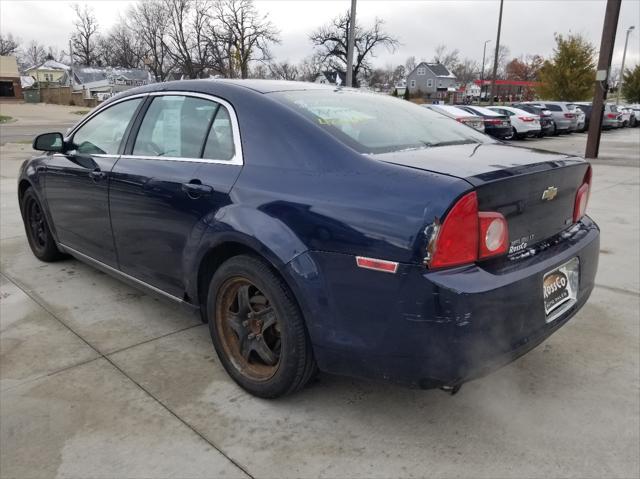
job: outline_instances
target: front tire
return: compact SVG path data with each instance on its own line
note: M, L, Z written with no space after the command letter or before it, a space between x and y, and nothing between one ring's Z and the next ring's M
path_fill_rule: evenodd
M206 311L211 337L220 361L230 376L242 387L253 395L264 398L274 398L293 393L303 388L316 371L316 364L301 312L288 286L265 262L252 256L242 255L231 258L221 265L211 279L208 291Z
M46 262L52 262L63 258L64 256L58 249L49 226L41 204L33 189L30 187L25 192L22 199L21 208L25 230L30 248L35 256L40 260Z

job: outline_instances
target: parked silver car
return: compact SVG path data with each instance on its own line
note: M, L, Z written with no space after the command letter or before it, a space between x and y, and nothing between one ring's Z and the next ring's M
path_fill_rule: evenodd
M556 133L568 133L577 130L577 116L575 112L570 110L568 106L569 102L551 101L531 101L526 103L543 107L551 112L556 126Z
M622 125L622 116L618 109L616 105L612 103L606 103L604 106L604 110L602 124L602 128L605 129L620 128Z
M429 104L424 104L422 106L462 123L484 133L485 131L485 127L483 118L479 116L451 105Z

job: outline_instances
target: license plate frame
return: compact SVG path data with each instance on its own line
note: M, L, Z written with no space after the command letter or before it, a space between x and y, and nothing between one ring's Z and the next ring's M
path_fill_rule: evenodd
M545 312L545 320L549 324L575 304L578 295L580 275L579 257L575 257L544 274L542 282L543 296L543 304Z

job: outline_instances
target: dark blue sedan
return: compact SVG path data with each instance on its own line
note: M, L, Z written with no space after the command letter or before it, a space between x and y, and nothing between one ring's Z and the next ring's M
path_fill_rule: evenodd
M131 90L106 101L67 133L43 134L34 140L34 148L45 153L23 163L19 178L19 199L29 244L37 258L50 262L69 254L140 287L196 310L209 325L214 346L229 375L249 392L262 397L276 397L299 390L319 371L380 379L418 387L457 390L462 383L486 373L529 351L560 327L585 304L594 286L599 250L599 229L585 213L591 181L591 167L582 158L506 145L443 116L400 99L346 89L297 82L196 80L157 84Z

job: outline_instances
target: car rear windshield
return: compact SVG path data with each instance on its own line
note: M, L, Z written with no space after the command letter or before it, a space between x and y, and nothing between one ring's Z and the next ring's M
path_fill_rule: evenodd
M503 116L495 111L482 107L474 106L469 109L471 109L477 112L482 115L487 116Z
M424 148L457 144L478 143L490 143L495 141L452 119L405 100L383 95L347 90L313 90L309 91L286 91L271 94L340 140L361 153L369 154L384 153L409 149Z

